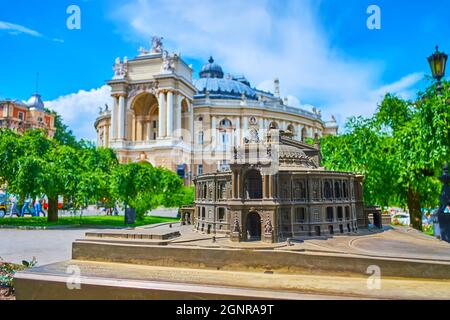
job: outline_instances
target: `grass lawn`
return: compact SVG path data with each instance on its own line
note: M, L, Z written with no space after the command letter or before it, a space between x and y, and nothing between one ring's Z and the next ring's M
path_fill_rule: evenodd
M125 226L123 216L93 216L71 217L63 216L65 217L60 217L58 222L47 223L47 217L31 217L15 218L17 217L9 218L0 218L0 226L34 226L38 227L59 226L77 225L81 226L85 225L94 226L109 226L113 227ZM150 216L146 216L142 221L136 221L136 223L128 226L139 226L167 222L176 222L180 220L176 218L171 218Z

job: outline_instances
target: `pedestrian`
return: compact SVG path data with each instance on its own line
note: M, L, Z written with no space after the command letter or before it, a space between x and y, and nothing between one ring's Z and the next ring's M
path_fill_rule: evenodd
M41 212L45 218L46 214L44 210L42 209L42 205L41 200L38 196L35 201L34 208L34 216L39 217L40 215Z
M19 211L18 213L17 202L17 197L11 194L9 199L11 207L10 208L10 217L12 217L14 213L15 214L18 216L20 216Z
M22 206L21 213L20 212L21 217L25 217L24 216L26 212L32 215L33 215L33 213L29 207L30 203L31 205L32 200L30 196L28 196L24 201L24 205Z

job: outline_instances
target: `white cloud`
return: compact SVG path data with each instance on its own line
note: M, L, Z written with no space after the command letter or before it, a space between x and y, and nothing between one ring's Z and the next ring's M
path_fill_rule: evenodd
M76 93L62 96L54 100L45 102L46 107L57 112L62 116L64 123L68 125L78 139L82 138L95 141L96 139L96 133L94 127L94 123L99 111L99 107L104 108L105 104L108 104L111 109L112 105L112 101L110 87L105 85L97 89L93 89L89 91L80 90Z
M174 51L206 60L210 54L214 56L217 63L221 64L225 72L243 74L261 89L273 91L273 78L279 77L281 86L281 94L300 107L311 101L320 101L318 108L322 109L324 118L334 114L341 125L349 115L370 115L375 109L385 91L393 91L405 96L411 95L410 88L420 80L420 74L414 73L392 84L386 85L380 81L383 68L381 62L352 59L331 45L317 18L317 3L309 0L299 1L283 1L282 5L264 0L255 1L157 0L134 0L114 10L113 17L118 23L119 32L126 34L128 40L132 36L136 40L147 43L152 35L164 36L166 46Z
M35 37L42 37L44 36L40 33L34 30L28 28L21 25L11 23L3 21L0 21L0 30L8 30L11 34L16 35L24 33Z
M26 27L22 25L12 23L4 21L0 21L0 30L6 30L11 35L15 35L26 34L35 37L41 38L52 41L61 43L65 42L61 39L56 38L50 39L49 39L41 33L35 30Z

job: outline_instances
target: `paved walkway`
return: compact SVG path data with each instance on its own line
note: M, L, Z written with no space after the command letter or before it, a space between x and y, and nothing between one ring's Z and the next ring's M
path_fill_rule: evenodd
M24 260L30 261L35 256L39 265L42 265L71 259L71 253L72 243L74 240L83 238L87 229L42 230L29 230L7 229L0 229L0 256L4 261L16 263L20 263Z

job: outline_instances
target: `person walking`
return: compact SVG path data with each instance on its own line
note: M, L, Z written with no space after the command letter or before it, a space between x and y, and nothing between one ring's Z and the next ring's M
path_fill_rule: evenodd
M9 199L11 207L10 208L10 217L12 217L14 213L15 214L18 216L20 216L20 214L17 207L18 203L17 197L11 194Z
M37 196L35 201L34 208L34 216L39 217L40 215L41 212L45 218L46 214L42 207L41 199L38 197Z
M25 217L24 216L26 212L32 215L33 215L33 213L29 207L32 201L31 197L29 195L25 198L24 203L23 207L22 205L21 214L20 212L21 217Z

